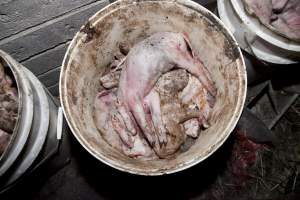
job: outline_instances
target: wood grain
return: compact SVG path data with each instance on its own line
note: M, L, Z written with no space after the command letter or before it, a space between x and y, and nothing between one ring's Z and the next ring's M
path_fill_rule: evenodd
M90 17L105 6L109 4L109 0L32 0L28 1L20 0L0 0L0 48L7 52L15 59L20 62L34 73L49 90L53 95L58 96L58 85L60 69L64 55L69 44L75 34L86 21Z
M97 0L34 0L16 0L12 1L6 0L0 0L0 25L1 29L0 34L0 39L10 36L26 29L42 23L61 15L72 11L77 8L84 6L96 1Z

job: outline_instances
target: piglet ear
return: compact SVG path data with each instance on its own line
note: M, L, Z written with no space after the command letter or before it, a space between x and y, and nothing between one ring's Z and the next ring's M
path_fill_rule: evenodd
M193 58L194 56L194 52L191 45L188 35L186 32L183 32L182 35L186 44L187 48L187 49L191 55Z

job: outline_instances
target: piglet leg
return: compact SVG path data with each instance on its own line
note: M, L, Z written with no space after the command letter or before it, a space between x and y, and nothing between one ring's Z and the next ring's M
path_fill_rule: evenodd
M157 135L158 133L158 138L160 145L165 144L166 146L167 142L167 131L163 123L163 122L161 114L160 99L159 95L153 88L150 93L145 97L145 101L148 105L150 110L153 123L156 130Z
M112 125L114 129L118 134L120 137L122 141L128 148L132 148L134 144L133 143L133 139L131 135L127 130L124 122L120 114L116 112L111 117L111 119Z
M212 97L215 97L217 93L217 90L214 84L214 83L210 77L209 71L208 71L199 58L195 57L191 47L186 37L183 39L185 39L186 45L188 50L184 52L178 52L177 54L177 58L176 63L180 69L181 68L186 69L187 71L196 76L203 85L205 87Z
M139 98L135 97L134 97L132 101L130 103L131 110L133 115L143 132L150 145L153 146L156 144L157 140L157 139L153 125L151 118L150 116L149 118L149 114L147 105L143 104L141 100Z
M132 135L136 135L137 131L136 130L136 125L134 123L134 119L132 115L126 108L123 104L118 101L117 104L118 111L122 118L125 124L127 129Z
M202 63L197 59L193 60L195 61L188 62L187 64L183 63L185 62L181 63L180 67L185 69L192 74L196 76L214 99L217 93L217 90L214 85L212 80L209 78L208 71Z
M129 148L133 148L133 140L132 135L129 131L127 127L129 126L130 128L129 122L126 123L126 119L125 121L122 116L116 108L116 107L118 103L116 103L117 100L115 95L114 95L112 91L108 90L104 90L99 93L96 98L95 105L97 115L99 119L102 119L97 122L103 126L105 126L102 121L107 121L107 118L111 119L112 126L113 128L118 134L123 143ZM121 112L123 112L122 108L121 110L120 108Z

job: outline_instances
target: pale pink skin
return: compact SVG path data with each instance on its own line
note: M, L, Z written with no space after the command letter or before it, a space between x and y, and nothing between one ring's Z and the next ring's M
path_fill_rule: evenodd
M99 93L96 97L94 106L95 114L94 112L95 123L97 127L101 132L104 140L113 147L124 153L126 155L133 158L151 158L156 157L154 153L140 133L135 135L136 136L129 135L125 132L126 130L125 125L121 119L119 122L120 116L116 108L117 102L116 92L113 90L106 90ZM117 122L115 126L113 124Z
M180 33L164 32L153 34L153 35L134 46L130 51L123 64L119 85L118 96L120 103L119 109L123 119L126 123L128 134L136 135L136 131L132 122L134 120L126 120L134 118L152 147L158 141L161 145L166 143L166 133L159 128L155 128L159 131L155 131L154 125L158 122L153 123L151 115L151 109L157 105L157 98L150 94L150 97L147 96L156 83L160 76L175 67L186 69L189 72L197 77L210 94L211 96L215 97L217 92L213 82L209 77L209 73L199 59L194 56L190 45L186 35ZM159 110L159 107L154 110Z
M152 120L156 132L164 132L167 136L165 145L159 145L158 139L156 145L152 147L158 157L163 158L171 156L177 151L184 142L187 135L194 138L198 137L201 127L207 128L207 120L214 102L210 102L208 93L199 80L182 69L177 69L163 74L149 93L144 100L149 107L149 112L146 113L146 118ZM123 119L120 113L125 110L117 110L118 102L116 95L117 85L119 78L115 77L114 84L106 84L112 80L103 78L102 85L109 85L111 90L104 90L97 95L95 102L95 113L96 125L101 132L104 139L112 146L130 157L149 158L153 158L153 153L136 124L134 120L132 122L139 134L133 135L128 133L125 123L131 122L132 119ZM102 77L110 76L115 71L112 71ZM184 130L180 127L183 123Z
M251 12L250 14L254 14L259 17L259 18L264 24L268 24L272 15L272 0L244 0L246 4L249 9L247 10ZM255 13L252 13L253 12Z
M271 25L276 31L286 36L291 39L300 40L300 0L244 0L247 6L248 10L250 10L250 14L255 14L263 24L267 25Z
M277 5L279 9L283 9L281 13L277 15L277 20L271 23L274 27L282 33L291 38L296 38L294 39L300 40L300 1L298 0L286 0L282 1L286 4Z

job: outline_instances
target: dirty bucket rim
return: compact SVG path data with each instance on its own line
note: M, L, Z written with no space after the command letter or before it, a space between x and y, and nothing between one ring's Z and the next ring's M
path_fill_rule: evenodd
M109 14L111 10L109 9L114 9L127 4L131 5L131 3L158 2L166 2L177 3L202 14L209 19L217 23L219 28L222 28L224 36L233 43L231 44L238 49L238 54L239 56L237 60L241 60L239 71L239 97L237 100L238 104L235 108L234 113L235 113L230 119L228 124L225 129L226 135L220 139L208 153L201 157L195 157L187 162L183 163L172 168L164 169L156 169L148 170L137 168L130 168L112 160L105 156L97 152L88 145L83 137L78 133L80 132L78 128L74 123L72 118L70 114L70 106L67 101L66 94L67 94L66 87L66 72L68 68L68 64L70 57L72 51L78 39L80 39L80 35L78 31L68 48L63 61L62 70L61 70L59 87L60 93L60 98L64 114L69 125L72 133L79 143L92 155L97 159L102 162L118 170L134 174L143 175L149 175L153 176L173 173L184 170L193 166L203 161L217 150L227 139L237 123L242 111L246 97L246 89L247 81L245 63L243 58L242 53L236 41L233 36L221 20L220 20L213 14L210 11L196 3L189 0L182 0L174 1L170 0L154 1L150 1L146 0L137 2L130 0L125 1L117 1L104 8L92 16L89 20L89 22L93 21L97 19L97 17L103 17L100 13Z
M9 67L13 73L15 81L17 82L18 96L18 101L19 99L18 106L19 106L18 111L18 116L10 142L5 151L2 155L0 161L0 177L11 167L19 156L25 145L29 135L32 122L33 118L33 98L31 89L28 81L24 74L20 64L15 61L11 56L4 52L5 51L0 50L0 55L2 59L4 59L6 63ZM19 130L21 126L22 130ZM15 144L17 141L17 145Z
M35 104L33 109L34 117L39 117L40 119L39 123L35 127L35 122L33 122L31 127L30 134L27 141L28 145L24 148L20 157L16 160L16 164L13 167L14 171L10 173L6 180L5 184L9 185L13 183L18 179L25 173L27 172L37 158L43 147L46 140L49 127L50 119L50 110L48 101L48 97L45 90L43 86L37 78L33 75L31 71L23 67L23 71L28 79L33 92L35 95L33 96Z
M0 55L1 59L5 62L5 64L9 69L12 72L14 81L15 81L17 87L18 103L18 110L17 117L13 131L13 132L11 135L11 137L8 145L5 150L0 157L0 166L2 158L5 158L7 153L11 147L14 140L16 136L17 127L20 122L19 123L22 114L21 109L23 104L22 99L23 99L23 95L20 88L21 87L20 84L21 81L18 75L17 74L16 70L13 66L12 68L13 63L11 63L11 58L7 53L0 49Z

